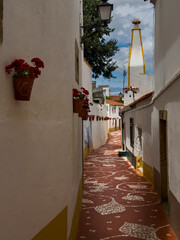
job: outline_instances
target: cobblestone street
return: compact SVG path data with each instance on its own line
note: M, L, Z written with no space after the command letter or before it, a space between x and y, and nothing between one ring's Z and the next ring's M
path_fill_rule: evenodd
M89 154L84 161L84 181L83 204L79 230L77 240L87 239L90 240L118 240L116 239L131 240L143 239L150 240L173 240L177 239L167 221L162 210L159 197L149 182L146 181L144 177L140 176L125 157L119 157L117 155L121 145L120 143L121 133L120 131L110 132L110 136L106 144Z

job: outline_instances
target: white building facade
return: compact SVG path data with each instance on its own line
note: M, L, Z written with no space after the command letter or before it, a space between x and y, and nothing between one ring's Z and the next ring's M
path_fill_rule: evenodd
M107 116L111 119L108 121L108 125L109 131L113 131L121 129L121 117L119 115L119 110L123 108L124 104L113 100L106 100L107 112Z

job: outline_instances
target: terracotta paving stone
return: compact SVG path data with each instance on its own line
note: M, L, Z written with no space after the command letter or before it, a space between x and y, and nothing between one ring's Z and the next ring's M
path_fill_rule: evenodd
M120 148L121 131L110 132L110 136L106 144L89 154L84 161L84 187L82 205L82 210L77 240L87 239L88 240L122 240L136 240L140 239L151 240L177 240L177 239L167 221L161 207L159 197L149 182L148 182L141 176L136 171L125 157L118 157L118 151Z

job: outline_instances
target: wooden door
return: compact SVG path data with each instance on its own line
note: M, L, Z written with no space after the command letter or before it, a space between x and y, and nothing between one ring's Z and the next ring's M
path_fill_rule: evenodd
M162 117L162 113L160 113L160 167L161 185L161 200L164 201L168 201L169 182L168 179L168 160L167 151L168 153L167 146L167 119ZM162 112L161 110L160 112Z

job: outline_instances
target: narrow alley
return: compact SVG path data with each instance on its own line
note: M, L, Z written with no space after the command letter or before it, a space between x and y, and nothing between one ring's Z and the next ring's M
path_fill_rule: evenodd
M80 219L80 225L77 240L85 239L90 240L115 240L119 239L132 240L142 239L151 240L173 240L177 239L168 223L161 207L159 197L151 185L144 177L140 176L125 157L118 157L118 152L120 145L121 131L114 131L116 132L111 132L107 143L87 156L84 162L84 184L82 212Z

